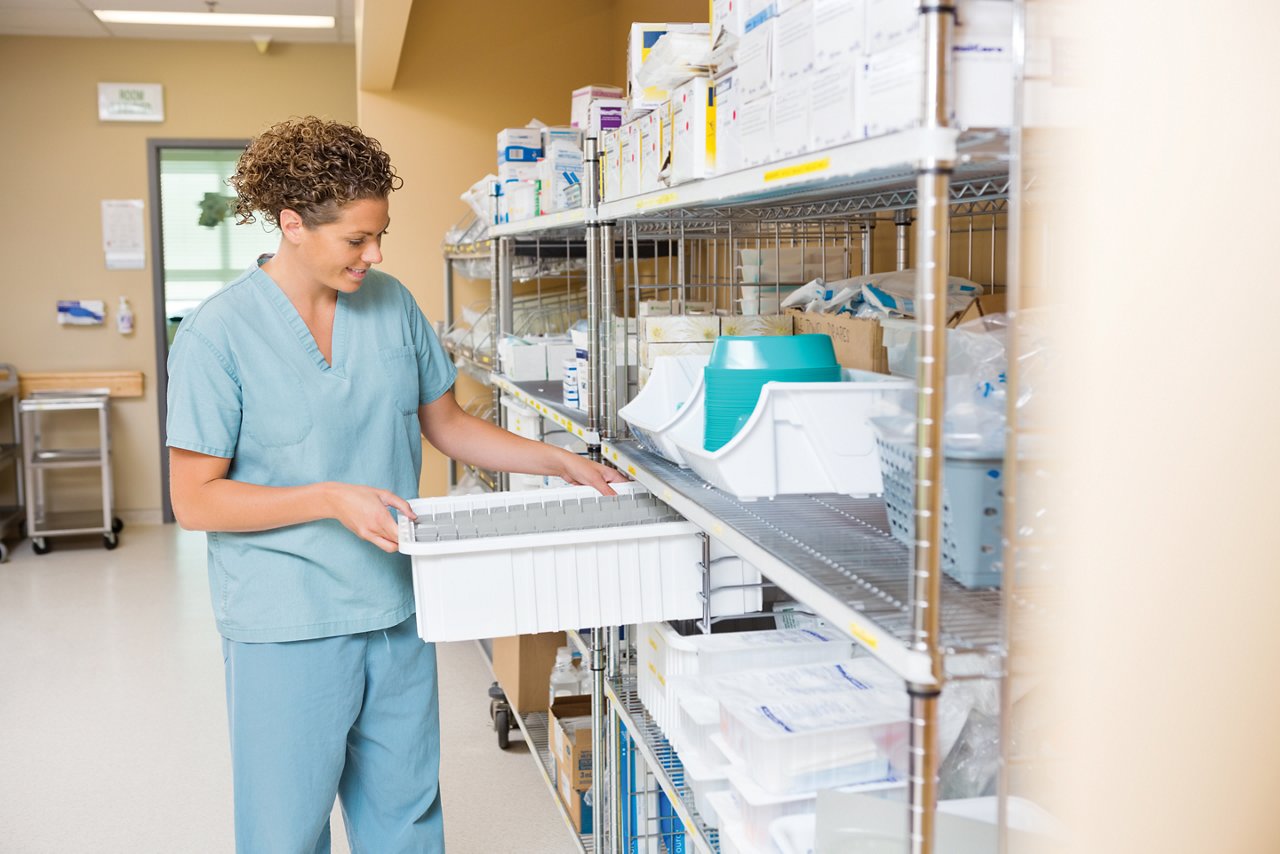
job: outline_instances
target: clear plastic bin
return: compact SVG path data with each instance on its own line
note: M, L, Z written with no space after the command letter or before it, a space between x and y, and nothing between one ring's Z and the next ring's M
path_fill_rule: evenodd
M637 644L638 666L637 689L641 701L665 734L676 730L679 718L678 699L673 690L668 690L667 682L672 676L693 675L715 675L749 669L837 661L852 657L853 645L851 639L828 630L792 629L683 636L665 622L638 626Z
M669 619L691 619L701 615L701 544L695 526L681 518L637 484L614 484L617 497L602 497L592 487L571 487L522 492L421 499L410 502L419 520L399 519L400 551L411 556L419 635L426 641L450 641L630 624Z
M685 775L685 780L693 794L696 807L709 828L719 828L719 817L714 803L709 796L714 793L728 791L730 786L729 775L730 767L727 762L711 764L700 761L698 753L680 753Z

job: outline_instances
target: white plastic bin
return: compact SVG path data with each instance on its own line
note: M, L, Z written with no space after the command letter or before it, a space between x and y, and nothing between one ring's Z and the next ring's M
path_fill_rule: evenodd
M673 689L668 689L668 680L675 676L692 675L711 676L751 669L840 661L853 655L852 640L829 630L794 629L683 636L665 622L637 626L637 690L641 701L664 733L671 733L677 728L679 719L678 699Z
M726 791L712 792L707 799L717 815L720 849L721 854L756 854L760 850L750 846L746 840L746 832L743 822L743 818L731 793Z
M678 464L682 462L677 449L667 436L670 427L702 383L702 370L710 359L709 355L687 355L683 356L664 356L656 358L648 381L633 400L617 413L630 427L631 433L643 447Z
M500 399L500 404L506 412L506 429L510 432L534 440L541 440L543 436L543 427L542 418L536 411L517 400L507 395L503 395Z
M672 439L688 467L711 484L741 499L769 498L786 494L840 493L857 496L880 495L884 489L876 436L869 419L910 408L913 389L911 382L872 372L845 370L839 383L765 383L755 408L745 425L730 441L714 452L703 448L705 429L704 396L691 400L685 418L691 429L673 432Z
M681 519L638 484L614 484L618 499L604 499L591 487L570 487L521 493L502 493L415 500L410 503L419 520L399 519L400 551L411 555L419 634L426 641L450 641L690 618L701 615L700 543L695 525ZM442 539L431 539L431 526L438 526Z
M697 755L680 753L686 781L693 794L696 807L708 827L714 829L719 827L719 817L714 803L710 797L713 793L729 791L729 777L730 765L726 762L715 764L704 763Z

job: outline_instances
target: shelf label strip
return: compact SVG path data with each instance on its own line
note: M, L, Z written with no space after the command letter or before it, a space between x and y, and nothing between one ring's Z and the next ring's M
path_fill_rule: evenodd
M797 176L825 171L831 167L831 157L825 157L818 159L786 167L765 171L763 181L767 183Z

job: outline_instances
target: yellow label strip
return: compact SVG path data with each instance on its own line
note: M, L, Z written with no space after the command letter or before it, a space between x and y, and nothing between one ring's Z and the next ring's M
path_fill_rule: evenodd
M878 648L878 639L855 623L850 623L849 628L850 634L869 649L874 650Z
M830 168L832 162L828 156L820 159L772 170L765 173L763 180L767 183L801 175L820 172Z

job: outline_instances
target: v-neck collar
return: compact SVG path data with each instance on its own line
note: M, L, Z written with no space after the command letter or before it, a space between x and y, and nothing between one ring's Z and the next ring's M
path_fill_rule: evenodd
M346 322L346 294L338 291L331 337L331 363L326 361L312 333L289 298L274 280L259 266L255 273L258 283L287 324L294 332L301 345L318 369L336 376L343 376L342 359L345 353Z

